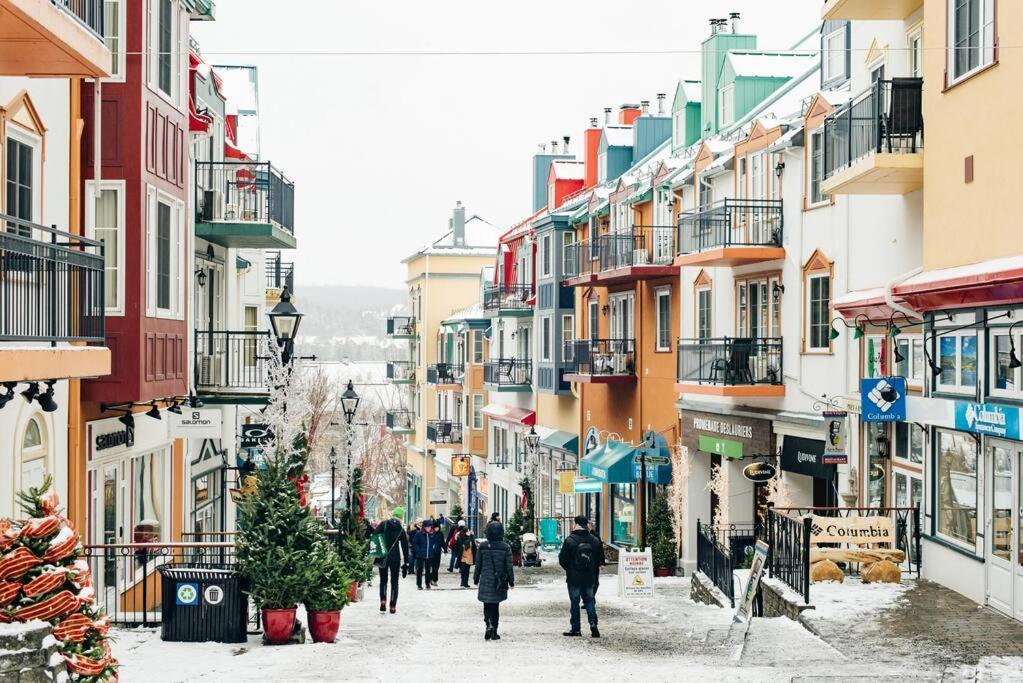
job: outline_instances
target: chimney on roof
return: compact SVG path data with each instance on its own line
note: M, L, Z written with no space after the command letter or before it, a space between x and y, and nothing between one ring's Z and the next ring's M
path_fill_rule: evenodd
M738 34L739 22L741 15L739 12L731 12L729 16L731 23L731 32L734 34Z
M456 206L453 211L453 216L451 221L452 225L453 243L455 247L463 247L466 245L465 228L465 209L462 205L461 201L457 201Z
M663 115L666 113L665 111L666 93L658 93L657 95L658 107L657 111L658 115Z
M719 26L718 19L713 19L712 17L709 21L711 31L711 35L716 35L719 31Z
M590 128L597 128L599 123L598 118L596 117L591 117L590 120Z
M641 111L640 105L632 103L628 103L620 105L619 116L619 124L626 126L632 125L636 118L640 117Z
M569 155L570 136L565 135L563 138L563 154Z
M605 119L605 125L612 125L612 108L607 107L604 109Z
M595 117L590 119L590 127L584 131L584 138L583 142L584 146L583 154L584 162L584 187L591 187L596 185L598 178L598 164L599 148L602 131L599 126L598 119Z
M642 100L640 104L641 104L641 116L649 116L649 109L650 101L646 100Z
M551 146L551 153L554 155L558 155L558 141L556 140L552 140L550 144Z

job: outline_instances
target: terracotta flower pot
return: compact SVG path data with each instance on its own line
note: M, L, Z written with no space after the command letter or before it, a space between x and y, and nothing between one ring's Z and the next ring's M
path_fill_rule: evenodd
M265 637L269 643L276 645L286 644L289 640L293 631L296 619L296 607L285 609L262 609L262 619Z
M655 577L668 577L673 575L674 573L673 569L668 567L654 567L654 573Z
M308 611L308 624L310 633L314 642L321 643L334 643L339 629L341 616L340 610L331 610L327 611Z
M358 584L353 581L350 585L348 591L349 602L353 603L358 601Z

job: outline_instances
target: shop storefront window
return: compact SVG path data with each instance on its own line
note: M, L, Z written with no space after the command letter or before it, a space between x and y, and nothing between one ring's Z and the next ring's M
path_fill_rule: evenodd
M923 464L925 435L923 428L913 423L897 422L895 426L895 457L918 465Z
M163 449L136 457L132 463L134 480L132 541L136 543L148 543L162 540L167 528L166 505L165 497L166 481L165 454Z
M911 473L896 470L894 476L894 501L895 507L907 507L920 509L923 501L923 482L921 478ZM907 515L907 525L905 543L903 547L908 551L910 563L914 564L918 561L916 555L917 550L916 545L913 541L912 517Z
M873 507L886 507L886 480L888 473L889 442L886 423L866 423L864 448L869 460L868 479L868 506Z
M938 384L944 388L967 388L976 386L978 364L978 354L977 339L975 335L966 335L960 336L951 335L939 337L939 360L941 372L938 378Z
M632 484L615 484L611 486L612 492L612 542L616 544L632 546L636 544L636 486Z
M22 440L21 465L21 489L41 486L45 479L47 472L47 447L43 434L43 429L39 418L33 418L29 422Z
M1014 453L1008 449L996 446L991 447L993 467L993 499L991 505L993 536L991 545L992 549L992 554L1006 561L1011 561L1012 525L1012 460Z
M965 433L938 429L937 474L937 503L936 517L938 534L958 542L970 545L975 545L978 524L977 511L978 485L978 447L974 437Z
M1018 395L1021 391L1020 376L1020 368L1012 368L1012 352L1014 347L1018 358L1023 347L1023 337L1016 336L1015 344L1011 343L1009 334L993 334L992 339L991 349L994 380L993 390Z

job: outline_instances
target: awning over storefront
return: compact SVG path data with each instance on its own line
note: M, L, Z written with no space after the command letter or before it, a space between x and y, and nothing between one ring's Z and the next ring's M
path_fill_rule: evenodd
M893 290L895 295L905 300L916 310L929 310L1006 304L1023 302L1023 256L1018 255L966 265L922 272L895 286Z
M635 446L614 441L607 441L583 459L580 464L580 474L606 483L631 483L635 481L633 469L633 456L636 450Z
M876 321L888 321L896 312L886 301L884 287L849 292L834 299L833 308L846 319L851 321L862 315Z
M535 412L527 409L520 408L499 404L489 404L483 408L482 412L494 420L525 426L531 426L535 424L536 420Z
M574 455L578 455L578 436L569 432L557 430L541 439L541 445L551 449L570 453Z

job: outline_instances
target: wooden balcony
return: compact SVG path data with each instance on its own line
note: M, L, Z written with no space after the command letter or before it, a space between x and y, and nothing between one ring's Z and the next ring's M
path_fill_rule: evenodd
M709 206L684 213L679 220L679 255L674 262L680 266L720 266L731 267L771 261L784 258L783 237L783 200L755 199L723 199Z
M903 20L923 5L923 0L825 0L821 16L825 20Z
M0 76L79 77L93 78L110 76L113 58L104 41L104 0L0 0Z

